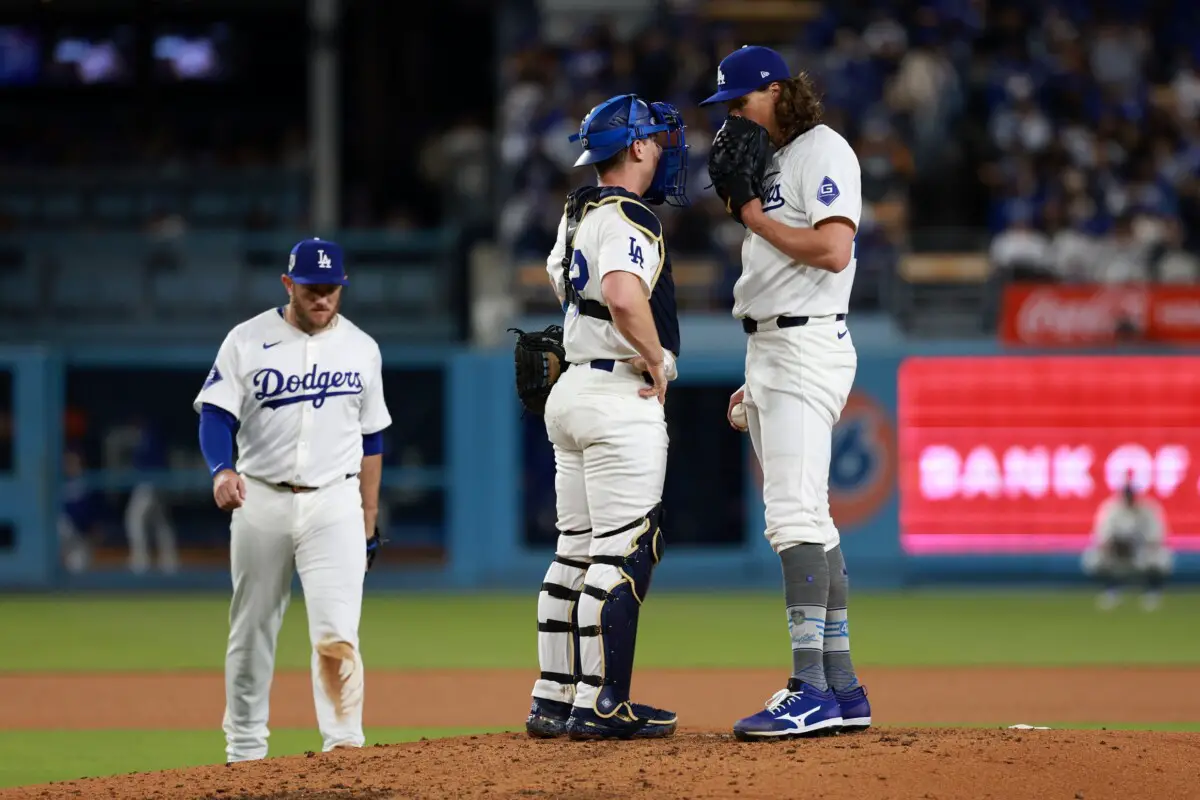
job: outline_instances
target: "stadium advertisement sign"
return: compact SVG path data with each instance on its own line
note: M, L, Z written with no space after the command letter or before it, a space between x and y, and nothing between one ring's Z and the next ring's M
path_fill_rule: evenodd
M1200 550L1200 357L1095 357L1045 357L907 358L898 376L899 514L902 547L911 554L1079 552L1086 546L1098 506L1130 477L1165 510L1171 546L1180 550Z

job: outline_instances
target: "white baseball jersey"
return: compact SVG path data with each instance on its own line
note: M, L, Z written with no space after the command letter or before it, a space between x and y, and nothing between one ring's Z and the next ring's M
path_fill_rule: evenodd
M827 219L844 218L858 228L862 208L860 164L850 145L841 135L825 125L818 125L778 150L773 157L766 174L763 208L768 215L792 227L810 228ZM780 316L822 316L847 312L856 269L856 259L852 256L847 268L836 274L797 262L748 229L742 247L742 275L735 285L733 316L761 321Z
M360 471L363 454L362 436L382 431L392 423L383 395L380 350L373 338L339 314L333 326L310 336L285 321L281 308L271 309L234 327L221 345L215 363L193 405L198 413L205 402L226 410L239 420L237 472L271 483L284 482L317 488Z
M658 220L645 205L619 195L611 195L589 208L575 230L570 275L571 283L582 298L604 303L602 284L603 277L613 271L631 272L641 280L648 297L654 292L666 260L665 246ZM583 315L573 305L565 309L564 346L568 363L579 363L600 359L630 359L639 353L620 333L612 322ZM565 302L562 268L562 260L566 252L567 219L564 215L559 224L557 241L547 259L546 268L560 302ZM669 351L673 345L660 328L660 338L665 349ZM671 363L667 370L670 379L674 362L668 352L667 358ZM672 296L671 313L675 309Z
M1165 522L1161 507L1156 503L1145 498L1137 500L1132 507L1128 506L1120 496L1113 496L1104 501L1096 512L1093 535L1095 544L1104 545L1113 542L1125 542L1138 547L1144 546L1159 547L1165 542Z

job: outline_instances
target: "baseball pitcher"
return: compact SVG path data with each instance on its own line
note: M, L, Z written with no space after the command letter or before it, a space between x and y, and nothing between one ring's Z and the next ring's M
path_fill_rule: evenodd
M541 673L534 686L527 731L534 737L607 738L660 738L674 735L675 713L630 701L630 687L639 614L664 547L661 526L661 501L669 445L664 410L667 382L675 378L680 345L672 274L660 223L648 204L685 204L686 150L682 120L675 108L627 94L611 98L590 110L572 141L581 141L584 149L575 166L594 166L600 183L571 192L546 268L565 313L565 328L521 335L516 350L517 386L527 409L543 414L555 454L558 539L555 558L546 574L538 600L538 650Z
M1172 571L1174 554L1166 545L1166 520L1161 506L1148 497L1140 496L1131 480L1118 494L1105 499L1096 512L1092 542L1081 556L1083 572L1103 583L1103 591L1096 601L1101 610L1110 610L1120 603L1122 585L1136 581L1145 586L1141 601L1143 609L1150 611L1159 607L1166 579Z
M767 539L781 560L794 667L788 685L769 700L766 709L735 723L734 732L741 739L767 739L869 727L871 709L850 660L847 612L848 581L838 531L830 515L828 492L832 431L849 396L857 367L856 352L845 323L855 272L854 241L862 207L859 160L844 138L822 123L822 107L806 75L792 76L780 54L765 47L744 47L727 56L718 67L716 92L700 104L725 103L730 114L714 138L708 173L729 214L747 228L742 248L742 273L734 288L734 311L748 337L744 384L729 400L729 422L738 428L742 413L762 470Z
M225 731L228 762L262 759L267 755L269 699L278 633L290 598L293 573L298 571L303 589L311 643L314 701L324 749L363 746L364 669L358 638L364 577L380 545L375 527L382 465L382 431L392 423L383 395L380 351L374 339L337 312L346 279L341 248L334 242L308 238L292 248L288 269L282 280L290 299L287 305L264 312L236 326L225 339L193 407L200 415L200 445L213 477L213 498L220 509L231 512L231 566L233 590L225 671L226 687ZM235 468L233 449L235 431L238 455Z

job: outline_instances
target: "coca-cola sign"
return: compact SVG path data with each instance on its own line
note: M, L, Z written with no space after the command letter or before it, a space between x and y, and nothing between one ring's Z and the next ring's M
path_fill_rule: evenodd
M1200 550L1200 357L1067 357L989 358L909 358L901 369L898 392L900 527L904 548L912 553L1080 551L1087 544L1099 503L1122 489L1128 480L1164 510L1173 547Z
M1032 345L1079 345L1111 343L1119 338L1167 342L1200 342L1200 288L1187 286L1101 285L1066 286L1017 284L1006 287L999 329L1000 338L1009 343Z

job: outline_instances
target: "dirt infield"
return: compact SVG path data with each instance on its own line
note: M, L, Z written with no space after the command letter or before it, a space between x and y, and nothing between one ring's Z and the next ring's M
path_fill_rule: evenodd
M998 726L990 730L937 730L888 727L853 736L762 744L739 744L726 734L733 719L755 711L782 680L776 672L717 670L646 671L635 677L636 696L679 711L681 735L666 742L588 743L536 742L514 733L371 747L358 751L97 779L0 792L0 798L251 798L440 798L444 797L699 798L736 797L875 798L1138 797L1200 798L1200 734L1105 731L1012 731L1001 726L1024 724L1200 722L1200 670L1179 668L943 669L865 670L877 723L885 726L979 724ZM224 695L221 675L205 673L158 673L131 675L0 675L0 729L212 729L218 737ZM368 665L367 727L506 727L521 729L532 675L524 671L461 671L371 672ZM277 675L272 694L272 727L315 726L310 677L304 672Z

